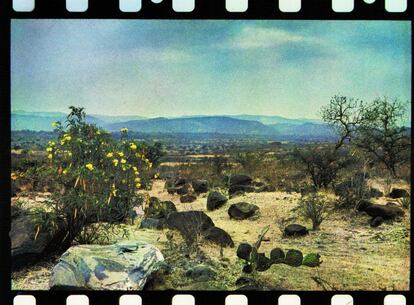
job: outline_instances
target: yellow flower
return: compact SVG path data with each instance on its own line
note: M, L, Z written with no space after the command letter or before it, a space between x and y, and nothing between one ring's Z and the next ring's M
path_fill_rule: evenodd
M151 169L153 164L151 162L150 161L148 164L148 165Z
M65 143L64 139L63 141L62 139L60 142L61 145L64 145Z
M141 182L141 179L138 177L133 180L137 183Z
M72 156L72 152L69 151L68 154L70 156Z
M117 160L119 159L113 159L112 161L115 166L117 166L119 161Z
M157 178L155 179L159 178L159 174L157 173L155 173L154 176L154 178Z
M137 147L135 143L131 143L130 146L131 150L136 150L137 148Z
M56 143L53 141L48 141L48 145L52 147L55 146Z
M84 166L89 170L92 171L94 168L93 164L89 163Z
M54 122L50 125L52 125L52 127L57 127L58 123L59 122Z
M140 188L141 186L140 182L139 184L138 182L136 185L136 188Z
M53 157L52 153L51 155L50 153L48 156L48 159L52 159Z
M16 173L11 173L11 179L13 180L17 180L18 176Z
M51 147L47 147L46 150L48 152L52 152L53 150L53 148Z
M133 166L132 168L134 171L138 171L137 167Z
M133 173L137 176L140 174L138 173L140 172L136 171Z
M113 157L113 153L111 152L109 152L106 156L106 157L111 158Z
M122 157L124 156L123 152L118 152L118 154L121 158Z
M122 170L125 171L126 171L126 168L123 164L122 166ZM122 160L121 161L122 163Z
M95 133L98 135L102 134L101 133L99 130Z
M68 172L67 168L66 170L65 168L62 173L64 174L62 175L66 175Z
M129 132L128 131L128 128L122 128L121 127L120 132L125 133Z
M125 164L127 161L125 159L121 159L120 163L121 162L123 164Z
M122 183L124 183L125 185L126 181L125 179L124 179L122 179Z

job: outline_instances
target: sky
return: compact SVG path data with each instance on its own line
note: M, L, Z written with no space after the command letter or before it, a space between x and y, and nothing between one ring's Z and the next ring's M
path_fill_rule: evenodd
M11 45L12 81L11 102L12 110L68 112L68 105L83 106L89 114L160 116L245 114L278 115L290 118L318 118L321 106L327 104L332 96L338 94L369 101L382 96L396 97L410 101L411 91L411 34L410 23L405 21L300 21L198 20L32 20L12 20Z

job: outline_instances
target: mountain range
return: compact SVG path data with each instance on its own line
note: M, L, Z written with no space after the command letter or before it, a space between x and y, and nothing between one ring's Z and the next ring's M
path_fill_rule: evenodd
M193 116L147 118L142 116L115 116L97 115L93 114L86 117L86 122L95 124L110 131L115 132L122 128L128 128L131 132L152 133L205 133L235 135L248 135L252 136L257 135L280 139L289 138L332 138L333 134L329 126L318 120L312 119L292 119L279 116L249 115ZM51 124L56 121L65 121L66 114L58 112L35 112L13 111L11 115L11 130L53 131Z

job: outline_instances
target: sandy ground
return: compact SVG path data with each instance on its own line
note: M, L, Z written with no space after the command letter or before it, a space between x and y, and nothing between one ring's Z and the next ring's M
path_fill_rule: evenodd
M319 253L323 262L318 268L311 268L303 266L296 268L281 264L274 265L268 270L257 275L257 279L264 283L269 287L294 290L409 290L410 219L408 209L405 216L400 222L386 223L377 228L370 228L369 223L369 216L351 211L334 211L324 220L319 231L311 231L308 237L284 238L278 224L282 218L292 218L292 222L300 223L310 228L311 223L295 217L291 211L296 205L299 194L288 194L283 192L251 193L231 199L223 206L217 210L210 212L206 209L207 194L200 195L194 203L180 203L179 196L166 193L163 180L156 180L149 194L163 200L172 200L179 211L194 210L201 210L207 213L217 226L227 231L232 237L236 245L242 242L254 243L263 227L271 226L259 251L269 255L272 248L279 247L284 250L297 249L305 253ZM219 275L215 285L221 289L235 289L234 281L241 275L242 262L235 256L236 248L226 248L223 252L225 260L221 255L219 247L207 244L202 246L203 251L209 255L211 259L225 266L223 270L219 270ZM48 289L48 279L53 262L36 265L13 275L12 285L14 289ZM260 209L260 214L250 220L236 221L229 218L227 210L231 203L245 201L257 205ZM128 238L138 238L147 240L158 246L162 251L166 246L165 231L138 230L139 220L132 225L127 226L132 235ZM187 289L186 283L182 281L182 272L176 271L160 289ZM388 198L380 198L378 202L386 202ZM119 239L114 235L114 240Z

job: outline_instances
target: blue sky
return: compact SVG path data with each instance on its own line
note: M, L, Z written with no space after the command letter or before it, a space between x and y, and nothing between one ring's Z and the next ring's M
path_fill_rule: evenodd
M41 111L66 111L69 105L84 106L88 113L118 115L169 116L184 115L251 114L280 115L292 118L317 118L320 107L328 102L332 95L341 94L368 100L384 95L410 101L411 79L411 31L409 22L383 21L210 21L183 20L179 21L131 20L12 20L12 110Z

